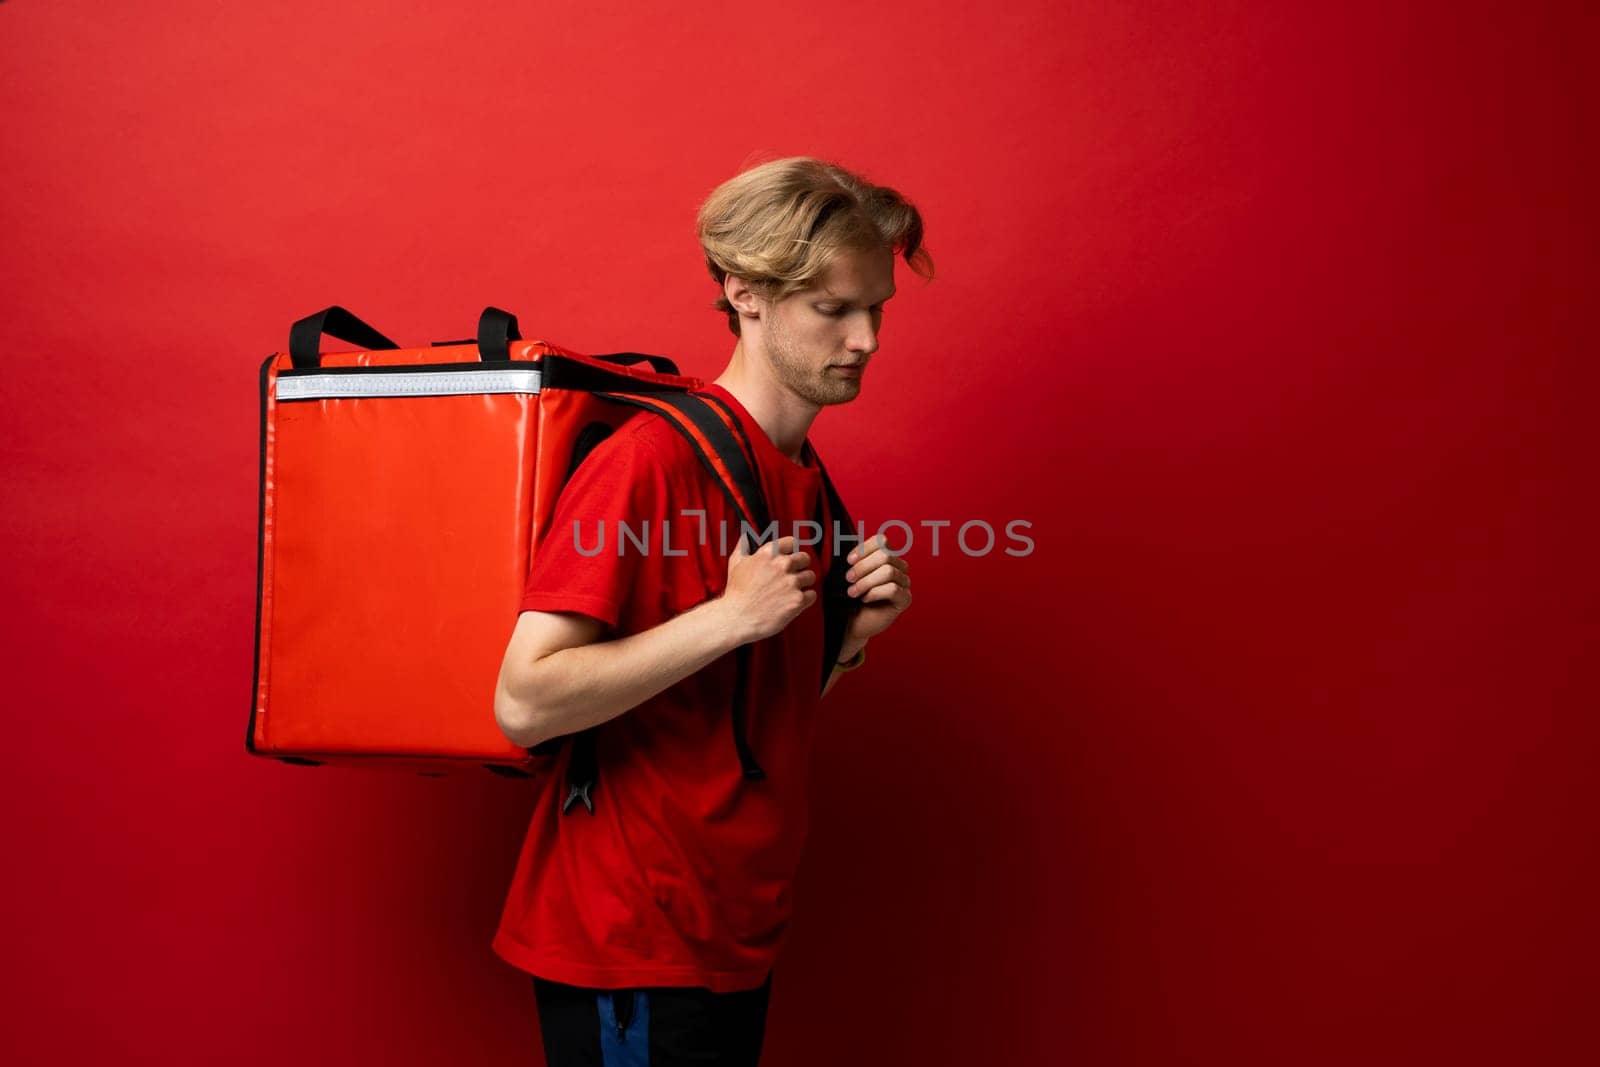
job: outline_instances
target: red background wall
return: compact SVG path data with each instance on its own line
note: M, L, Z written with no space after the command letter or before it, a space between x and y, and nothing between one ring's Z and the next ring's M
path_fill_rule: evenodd
M1594 604L1593 337L1593 15L1550 5L873 5L109 4L15 0L0 7L6 246L0 290L6 699L5 1052L9 1061L537 1063L531 987L487 948L531 804L525 785L284 767L244 755L254 605L258 365L299 315L338 301L409 343L464 335L485 302L517 309L528 332L592 351L657 350L713 376L731 349L692 235L698 200L751 159L802 152L836 159L904 190L922 206L941 277L926 287L904 271L862 399L822 416L815 435L845 491L867 519L1030 520L1038 551L1025 559L913 548L917 604L826 705L818 803L790 951L777 975L767 1063L1389 1064L1582 1062L1595 1054Z

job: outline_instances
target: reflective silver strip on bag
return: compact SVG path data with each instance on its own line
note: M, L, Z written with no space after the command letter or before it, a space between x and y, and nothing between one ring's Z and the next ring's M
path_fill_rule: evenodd
M540 391L541 371L537 368L507 370L457 370L414 372L327 373L289 376L280 376L276 381L276 399L280 401L331 398L359 398L527 393L536 394Z

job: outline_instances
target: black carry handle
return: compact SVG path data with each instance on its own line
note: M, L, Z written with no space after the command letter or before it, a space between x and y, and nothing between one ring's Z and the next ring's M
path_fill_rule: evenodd
M505 310L489 306L484 309L480 315L477 332L477 343L481 362L510 360L509 344L513 340L521 340L521 335L516 316Z
M320 347L322 335L327 335L368 350L399 349L399 345L341 306L331 306L319 312L296 321L290 329L289 349L292 365L299 369L314 369L320 365Z
M675 362L668 357L630 352L623 352L592 357L603 361L623 365L640 361L647 361L655 372L663 374L679 375L679 371Z
M490 306L480 314L477 337L480 361L510 359L509 343L522 338L516 316L508 311ZM663 374L678 375L679 371L674 361L666 357L632 352L623 352L592 357L605 362L623 365L640 361L647 361L655 372Z

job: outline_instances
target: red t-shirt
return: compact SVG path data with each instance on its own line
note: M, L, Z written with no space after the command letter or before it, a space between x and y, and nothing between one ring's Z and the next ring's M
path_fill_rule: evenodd
M820 684L823 632L820 598L777 635L753 646L746 728L750 749L768 776L753 782L743 777L730 723L735 659L731 652L640 705L600 725L596 737L598 776L592 814L579 803L563 816L570 742L544 779L494 942L495 952L515 966L549 980L590 987L703 986L722 993L760 986L780 953L791 911L791 888L807 833L807 777ZM579 612L608 624L603 640L647 630L719 594L725 589L728 556L739 532L739 518L690 445L663 417L643 412L595 447L563 492L528 579L522 610ZM747 411L724 388L708 385L736 413L754 450L767 503L783 537L795 533L795 521L816 518L821 474L782 455ZM809 547L820 592L824 545ZM648 519L648 550L637 548Z

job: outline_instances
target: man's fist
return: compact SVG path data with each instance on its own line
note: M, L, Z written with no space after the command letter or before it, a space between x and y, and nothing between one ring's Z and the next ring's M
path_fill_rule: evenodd
M861 608L851 619L846 630L844 650L858 649L871 638L883 632L910 606L912 600L908 561L888 549L886 538L880 533L851 552L846 559L851 565L846 575L849 596L861 600Z
M728 561L727 584L721 598L726 604L733 624L745 643L761 640L781 632L790 622L815 601L817 594L813 587L817 579L811 568L812 558L808 552L797 551L798 543L795 536L780 538L750 553L746 551L746 537L742 534Z

